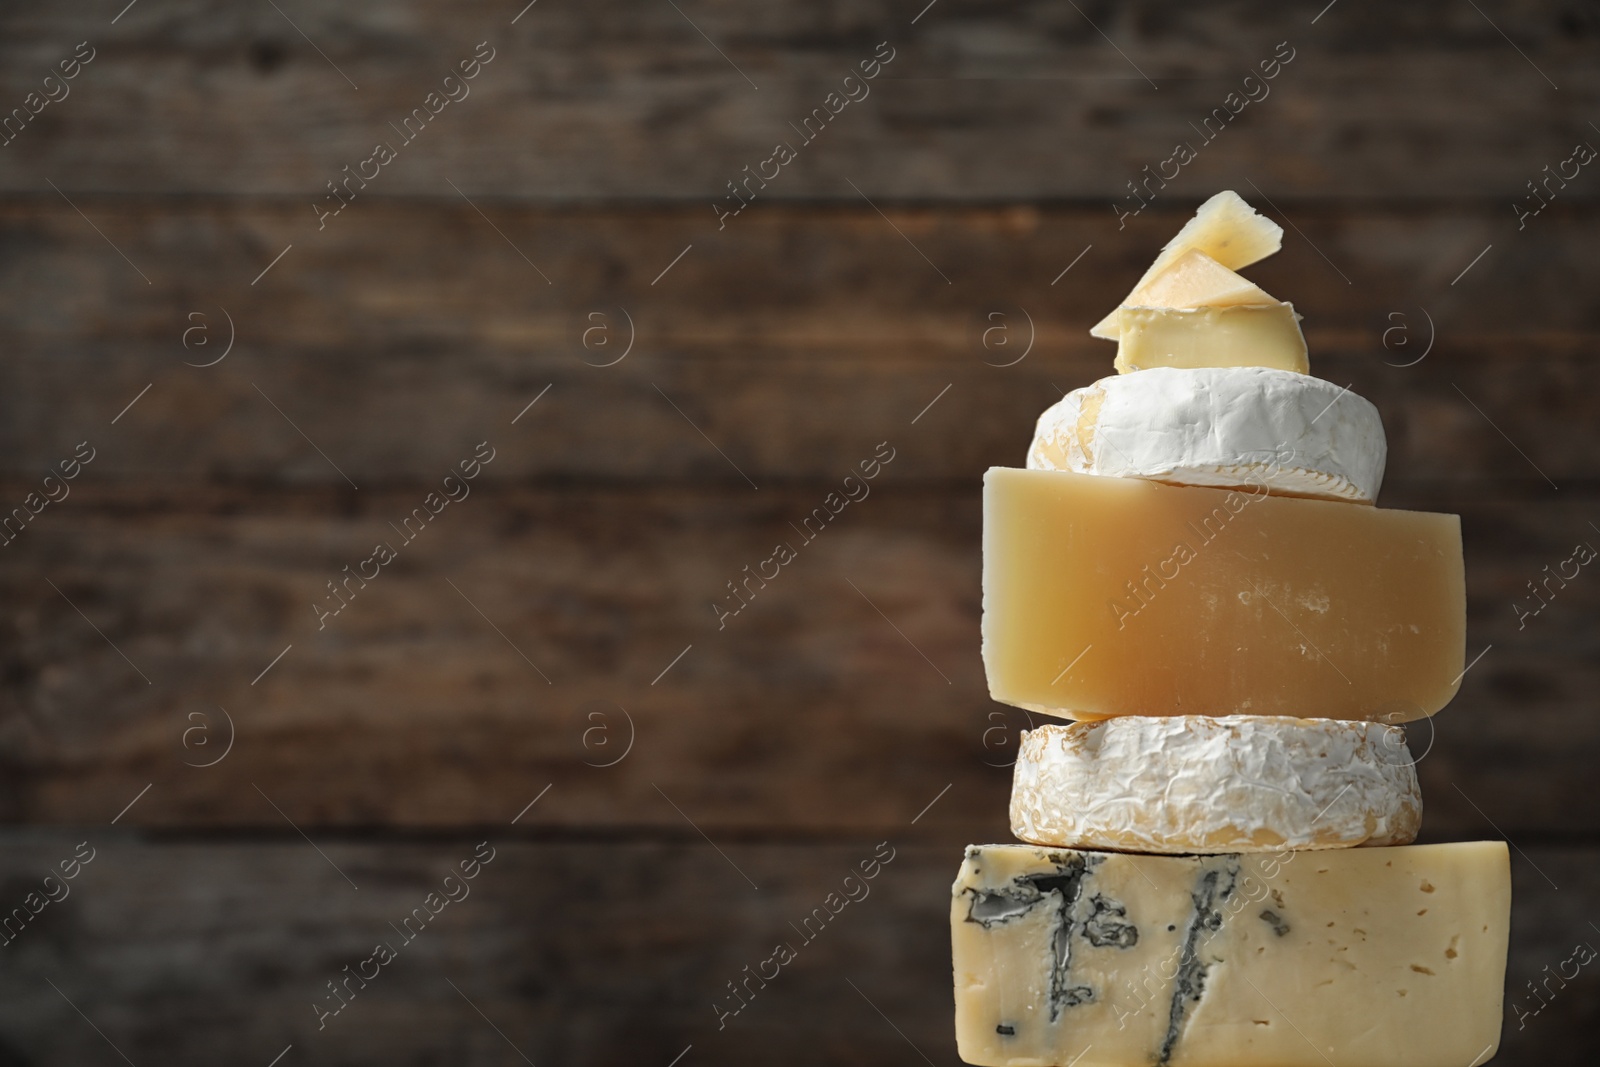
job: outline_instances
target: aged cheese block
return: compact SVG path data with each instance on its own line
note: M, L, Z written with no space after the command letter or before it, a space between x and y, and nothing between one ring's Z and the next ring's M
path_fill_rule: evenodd
M1125 306L1119 309L1119 349L1113 366L1121 373L1156 367L1222 367L1261 366L1307 374L1309 367L1307 348L1292 304L1275 304L1185 308Z
M1100 721L1045 725L1023 733L1015 766L1010 806L1011 829L1019 839L1043 845L1153 853L1216 853L1410 844L1420 827L1422 807L1416 772L1401 728L1373 722L1241 715L1225 717L1183 716L1130 716Z
M954 887L951 910L958 1052L974 1065L1072 1065L1076 1067L1464 1067L1487 1062L1499 1044L1509 921L1510 881L1507 847L1498 841L1421 846L1214 856L1148 856L1003 845L970 847Z
M1347 389L1305 374L1260 367L1157 368L1109 377L1069 394L1041 414L1027 459L1027 468L1157 480L1175 484L1233 488L1264 487L1267 492L1373 503L1381 486L1386 460L1386 438L1376 407Z
M1192 249L1202 252L1226 268L1237 271L1279 251L1283 232L1280 226L1256 212L1232 190L1218 193L1203 203L1194 216L1164 248L1122 304L1129 305L1149 304L1142 291L1177 260ZM1089 331L1093 337L1115 340L1119 333L1118 314L1114 311Z
M1097 477L1066 472L991 468L984 479L983 657L992 698L1032 710L1083 720L1123 715L1256 714L1403 722L1435 713L1456 693L1465 659L1465 595L1459 517L1270 495L1263 492L1173 486L1141 479Z

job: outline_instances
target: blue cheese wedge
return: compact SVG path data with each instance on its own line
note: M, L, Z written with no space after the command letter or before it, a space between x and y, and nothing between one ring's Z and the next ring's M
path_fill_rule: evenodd
M983 1067L1326 1067L1469 1067L1492 1058L1500 1037L1510 901L1509 853L1499 841L1314 852L1154 856L1008 845L970 846L953 890L952 913L957 1041L962 1060Z

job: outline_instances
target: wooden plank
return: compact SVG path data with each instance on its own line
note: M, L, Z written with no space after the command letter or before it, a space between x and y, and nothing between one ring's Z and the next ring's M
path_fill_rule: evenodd
M1021 466L1038 415L1069 390L1110 372L1108 346L1045 353L999 370L968 354L937 355L898 344L865 355L838 349L750 353L748 347L720 344L669 353L639 353L613 369L590 369L565 352L519 358L502 352L415 350L362 362L337 352L239 353L238 362L203 372L166 368L169 354L148 346L123 350L89 379L94 356L57 350L20 354L0 369L0 386L18 398L0 432L0 467L18 499L86 439L97 450L84 483L316 487L430 485L483 441L523 443L501 452L486 477L496 483L696 484L736 489L801 481L832 484L887 439L898 449L897 482L970 489L990 465ZM1383 351L1325 350L1313 369L1378 406L1389 438L1383 504L1396 504L1414 491L1448 487L1456 492L1540 495L1555 486L1592 485L1600 474L1600 424L1590 417L1591 341L1528 342L1514 361L1499 341L1442 341L1426 361L1410 369L1384 365ZM137 397L137 405L113 427L110 420Z
M846 346L861 357L897 342L1006 362L979 342L991 311L1027 308L1042 353L1084 338L1090 324L1117 304L1160 247L1194 211L1195 197L1148 212L1122 230L1091 207L890 206L890 221L867 206L771 205L721 232L689 207L487 205L490 222L466 205L376 201L319 234L293 203L206 199L186 200L77 198L93 225L57 197L0 200L0 233L13 253L0 261L0 276L16 295L0 312L11 343L145 341L171 350L173 364L214 360L221 349L183 348L184 331L204 321L214 339L227 336L220 307L232 314L242 349L284 345L358 352L478 348L527 356L554 348L598 366L618 354L582 344L593 311L629 310L638 352L717 342L807 348ZM1296 205L1281 253L1248 272L1272 293L1297 303L1314 338L1380 351L1392 312L1408 313L1414 337L1426 337L1423 307L1446 342L1600 333L1600 310L1569 295L1600 235L1600 208L1556 204L1520 234L1503 204L1488 201L1441 205ZM1416 357L1395 347L1381 353L1397 364Z
M727 248L693 248L657 286L651 280L704 231L687 211L497 209L500 226L562 281L551 287L470 209L378 205L320 244L296 248L254 288L247 283L283 248L263 236L287 224L285 207L204 203L173 218L164 204L87 204L101 229L157 282L150 286L65 204L0 208L0 233L28 253L0 263L0 279L15 296L0 313L9 353L0 370L0 474L33 480L86 439L102 443L95 477L303 485L369 485L431 482L463 450L504 429L547 385L551 391L519 425L540 447L511 452L493 476L518 480L719 483L835 479L885 437L908 440L900 477L968 484L988 465L1019 462L1036 414L1066 390L1110 372L1112 346L1085 337L1085 326L1116 301L1179 215L1119 238L1081 210L963 209L900 216L923 250L962 279L950 287L873 211L782 208L754 217ZM1295 297L1306 316L1316 372L1377 402L1391 434L1390 485L1493 482L1528 488L1596 478L1598 431L1584 404L1600 313L1567 285L1600 237L1600 213L1584 211L1489 254L1457 288L1448 284L1494 231L1487 208L1349 211L1328 206L1299 218L1317 248L1297 239L1258 273L1273 291ZM1320 248L1363 284L1346 287L1316 250ZM1057 286L1052 281L1090 243L1095 247ZM152 390L112 429L109 424L148 385Z
M933 1052L952 1049L946 901L960 846L912 849L896 841L865 895L806 943L791 929L876 850L877 841L807 847L729 845L724 851L738 870L707 845L518 844L504 821L479 835L432 845L318 843L327 860L298 838L270 844L139 844L102 827L7 848L4 885L18 898L79 841L89 837L98 851L64 902L49 907L13 944L1 1012L7 1043L32 1064L114 1061L107 1039L134 1062L269 1061L292 1042L299 1063L521 1063L507 1041L533 1062L667 1063L693 1043L698 1062L814 1062L818 1050L843 1046L851 1063L908 1055L903 1040L848 984L847 977ZM460 899L403 943L396 927L486 838L495 852ZM783 940L797 943L798 958L721 1030L711 1004ZM326 984L371 955L380 940L397 947L396 958L320 1030L312 1005L331 995ZM49 978L106 1036L102 1040L44 979Z
M299 825L436 827L493 822L502 807L553 782L564 804L529 816L538 826L702 828L754 837L879 828L897 818L905 797L930 799L948 784L962 801L928 816L974 837L1004 836L1010 743L1025 717L988 703L979 657L978 495L900 489L892 463L861 499L805 543L795 528L825 496L811 487L705 491L534 492L481 485L406 545L389 525L421 502L421 491L257 495L248 489L201 496L88 486L46 512L12 546L0 590L9 607L3 692L18 712L4 722L4 818L33 822L80 821L158 782L139 808L146 826L278 826L282 819L248 784L276 782L280 808ZM1513 605L1583 538L1595 543L1589 499L1554 494L1545 502L1416 497L1395 503L1463 511L1469 570L1469 657L1492 645L1438 721L1436 738L1415 730L1431 834L1585 835L1600 832L1586 755L1600 727L1592 713L1600 584L1583 571L1523 625ZM797 557L722 625L714 605L781 541L796 546ZM338 605L326 587L385 540L400 554L319 630L319 612ZM238 742L216 768L183 767L220 758L229 720Z
M503 823L478 834L422 844L320 841L326 860L298 837L247 844L143 841L100 825L71 833L8 833L0 882L17 902L83 840L96 851L62 902L51 904L8 946L11 963L0 976L0 1025L14 1060L42 1066L115 1062L266 1063L292 1043L291 1062L391 1064L565 1062L666 1065L691 1046L682 1063L915 1063L918 1050L935 1062L953 1063L947 896L963 842L912 845L894 837L888 864L807 942L793 928L877 850L877 838L810 846L728 845L633 843L614 846L515 841ZM1578 942L1595 943L1586 908L1599 889L1595 848L1533 848L1514 856L1513 932L1503 1059L1513 1063L1582 1062L1598 986L1590 966L1520 1025L1513 1008L1531 1000L1524 983L1560 966ZM494 856L442 911L403 943L394 928L487 839ZM319 1030L313 1003L330 996L325 983L360 965L383 940L399 947L394 959ZM780 942L793 944L797 956L720 1028L713 1004Z
M1522 990L1590 941L1600 825L1591 790L1600 588L1582 571L1533 616L1527 588L1590 540L1600 441L1588 407L1600 306L1572 296L1600 238L1592 182L1580 179L1520 231L1513 211L1528 182L1586 138L1600 84L1591 36L1561 5L1287 11L1256 2L1182 10L1011 2L750 8L722 1L463 10L440 1L102 6L69 0L0 12L0 89L11 108L86 37L98 56L11 145L0 178L0 499L18 504L85 438L99 450L84 475L10 546L0 576L0 819L41 825L0 834L0 886L14 906L82 839L101 850L72 892L22 935L0 980L0 1063L261 1062L410 1063L952 1062L945 897L963 842L1004 838L1009 755L1024 717L987 702L978 657L978 474L1016 460L1041 407L1109 369L1110 350L1083 337L1202 195L1232 185L1287 224L1286 251L1252 273L1304 311L1318 373L1378 402L1392 441L1386 504L1463 512L1469 568L1470 668L1458 702L1412 735L1428 805L1426 840L1512 835L1517 889L1505 1062L1582 1062L1600 990L1588 969L1542 1006ZM376 985L320 1032L310 1004L485 837L499 857ZM871 892L723 1029L711 1003L884 838L901 850ZM1298 50L1272 91L1123 229L1116 201L1284 38ZM312 205L482 39L498 51L472 89L321 229ZM499 449L483 477L322 629L311 605L485 438ZM718 198L882 39L897 49L882 77L722 230ZM723 630L710 604L886 438L897 459ZM624 307L638 333L625 361L581 343L599 311L613 332ZM1012 344L1031 320L1030 356L979 344L999 311ZM234 316L238 347L217 367L193 367L221 352L223 315Z
M374 178L370 196L454 197L449 180L474 195L569 199L674 197L696 201L707 220L726 183L771 156L775 142L796 142L799 152L763 196L857 201L851 182L874 198L1091 198L1108 203L1187 140L1200 154L1174 181L1189 194L1251 178L1275 196L1493 196L1508 202L1584 137L1600 84L1592 47L1559 4L1544 2L1494 12L1494 23L1468 7L1424 14L1348 5L1321 18L1255 1L1181 12L1160 8L1078 10L1045 3L942 3L919 18L918 4L750 9L724 0L673 8L613 3L531 9L512 26L515 4L465 15L444 0L242 7L213 0L136 7L112 26L102 7L75 0L42 11L13 10L0 22L6 106L18 105L86 37L100 50L60 103L47 106L9 146L3 188L36 191L66 175L85 190L296 195L306 216L327 183L389 141L400 155ZM882 43L895 53L859 104L847 104L810 145L793 130ZM484 40L495 59L408 145L394 130ZM1263 97L1214 134L1200 125L1242 89ZM1243 84L1273 54L1294 57L1264 88ZM1578 182L1562 195L1593 198Z

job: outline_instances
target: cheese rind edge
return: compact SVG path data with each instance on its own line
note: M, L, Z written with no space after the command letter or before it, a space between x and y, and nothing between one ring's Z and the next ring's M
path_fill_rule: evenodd
M1040 414L1026 460L1027 468L1116 477L1138 477L1180 485L1238 488L1266 487L1267 492L1372 503L1380 490L1387 456L1386 436L1376 406L1346 389L1309 375L1260 367L1158 368L1111 376L1071 392Z
M1401 845L1414 841L1421 823L1422 803L1413 760L1400 727L1368 722L1247 715L1243 716L1129 716L1094 722L1042 725L1021 735L1009 811L1012 831L1020 840L1046 846L1173 854L1249 852Z

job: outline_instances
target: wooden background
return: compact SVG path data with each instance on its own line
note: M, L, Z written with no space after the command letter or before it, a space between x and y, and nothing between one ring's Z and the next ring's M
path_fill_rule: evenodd
M1284 252L1251 273L1303 311L1315 372L1376 402L1390 436L1385 505L1460 512L1465 530L1472 668L1436 730L1416 729L1430 841L1503 835L1517 847L1504 1064L1591 1063L1600 985L1592 966L1540 1007L1524 985L1600 934L1600 805L1595 804L1600 578L1585 570L1522 627L1512 604L1581 542L1600 545L1600 431L1595 412L1600 177L1585 169L1519 230L1513 204L1581 141L1600 145L1596 12L1574 3L1200 5L944 1L849 4L388 2L69 0L0 12L0 107L16 107L84 40L96 57L0 154L0 505L16 507L84 440L95 459L0 555L0 908L16 907L83 840L97 857L0 955L0 1064L953 1064L947 891L964 843L1005 839L1009 757L1023 716L988 702L978 657L980 472L1021 463L1034 416L1064 391L1109 373L1112 348L1086 335L1202 197L1233 187L1286 226ZM721 1030L712 1003L883 840L897 851L872 888ZM721 631L710 604L883 441L896 457L856 502ZM497 852L474 885L320 1032L312 1004L485 839ZM719 231L712 203L885 40L894 60L748 208ZM321 630L312 606L483 440L496 451L478 480ZM1294 61L1123 230L1111 204L1285 40ZM483 41L495 58L365 190L320 231L312 204Z

